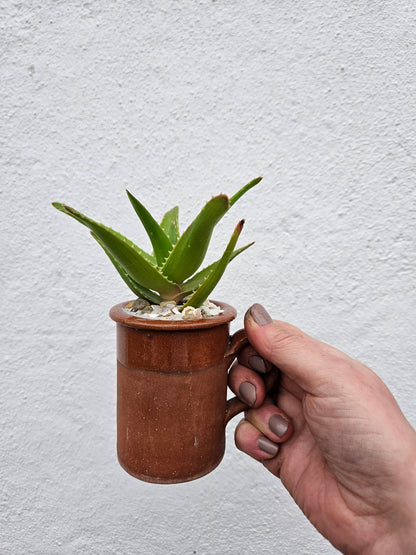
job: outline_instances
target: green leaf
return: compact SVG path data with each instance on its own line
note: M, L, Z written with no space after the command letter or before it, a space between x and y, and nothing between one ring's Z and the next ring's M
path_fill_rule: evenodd
M89 218L83 214L68 206L60 203L53 203L54 207L72 217L90 229L105 246L112 255L122 267L126 273L143 287L155 290L164 298L168 299L174 297L179 291L179 287L170 281L154 266L144 257L137 246L121 234Z
M170 240L173 246L178 241L179 235L179 224L178 222L179 208L180 207L176 206L165 214L161 222L160 226L166 234Z
M243 187L236 193L230 198L230 207L233 206L238 199L249 190L256 185L262 180L262 177L258 177L251 181L246 185Z
M181 283L195 272L201 264L205 256L214 227L227 211L229 207L229 198L225 195L218 195L210 200L203 208L199 214L182 235L174 247L162 269L163 274L170 280L176 283Z
M99 238L92 232L91 233L92 237L98 242L105 252L114 266L117 271L126 284L130 289L137 297L144 298L155 304L161 303L162 299L158 294L153 291L142 286L129 276L107 248Z
M193 276L183 284L182 289L183 290L181 294L182 298L187 296L197 289L201 284L209 275L214 269L220 260L217 261L208 266ZM254 244L254 242L252 242L234 251L231 256L229 262L230 262L237 256Z
M196 308L202 305L202 303L206 300L221 278L229 262L235 246L244 225L244 220L241 220L237 225L225 250L220 260L216 263L215 267L205 280L183 306L182 309L188 306L192 306Z
M229 199L226 195L219 195L211 199L181 237L170 254L162 269L163 274L176 283L181 283L195 272L201 265L205 256L214 227L233 204L243 195L262 180L262 176L253 180L243 187Z
M158 266L161 266L168 256L170 251L172 250L172 244L165 232L152 216L148 210L127 190L127 194L132 205L136 213L139 217L151 241Z

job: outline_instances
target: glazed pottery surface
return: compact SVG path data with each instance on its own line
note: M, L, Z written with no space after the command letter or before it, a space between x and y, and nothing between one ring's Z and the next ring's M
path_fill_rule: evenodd
M245 332L239 331L230 339L229 324L236 316L236 309L224 303L217 303L223 310L222 314L206 319L182 321L149 320L130 315L123 310L127 302L112 307L110 317L117 322L117 449L119 462L128 473L142 480L158 483L175 483L189 481L207 474L219 464L224 454L225 446L225 426L230 418L247 407L235 398L227 403L227 377L228 369L237 352L246 341Z

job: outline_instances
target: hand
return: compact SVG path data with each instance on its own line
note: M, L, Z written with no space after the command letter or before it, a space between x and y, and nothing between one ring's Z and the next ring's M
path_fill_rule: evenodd
M334 348L310 337L298 329L286 323L273 321L261 305L253 305L246 314L245 326L250 345L241 351L229 377L230 389L252 407L237 427L235 437L237 447L263 463L266 468L281 480L296 502L312 523L335 547L346 553L416 554L416 433L404 417L391 393L380 379L368 368ZM273 367L281 370L278 394L265 393L276 371Z

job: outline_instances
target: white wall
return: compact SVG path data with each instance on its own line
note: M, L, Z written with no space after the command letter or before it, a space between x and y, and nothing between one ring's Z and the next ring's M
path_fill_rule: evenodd
M2 554L270 554L327 554L336 552L308 523L277 479L234 447L230 425L226 456L218 470L198 481L178 486L158 486L141 483L120 470L115 455L115 329L107 314L112 305L131 296L85 228L51 208L50 201L64 201L142 242L144 238L123 190L127 186L159 216L177 201L182 205L182 228L213 193L231 193L260 173L264 183L239 202L223 222L214 239L221 249L238 219L247 217L242 241L256 240L256 245L232 265L213 296L231 302L239 311L237 330L250 303L262 302L274 316L290 321L371 365L388 384L411 422L416 425L414 364L415 356L415 232L416 8L411 0L388 0L384 2L253 1L48 1L1 2L1 159L0 192L2 257L1 406L2 434L1 445L0 550Z

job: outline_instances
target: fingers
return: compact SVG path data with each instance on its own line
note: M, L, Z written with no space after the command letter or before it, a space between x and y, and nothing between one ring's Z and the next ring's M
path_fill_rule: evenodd
M234 363L229 372L228 383L231 390L244 402L251 407L259 407L263 402L265 398L266 392L264 381L260 375L249 368L242 366L238 362Z
M267 460L271 459L277 455L279 451L279 444L286 440L291 436L293 429L289 418L277 407L273 404L271 400L267 399L261 408L247 411L245 420L241 421L238 425L235 431L235 439L236 445L239 449L257 460Z
M279 477L281 465L289 452L290 439L295 432L297 436L305 430L305 421L302 408L302 401L290 392L282 388L279 393L276 406L268 396L261 408L248 410L245 415L245 419L238 424L235 431L235 443L239 449L255 459L264 463L267 468L275 475Z
M255 351L250 344L238 352L237 361L235 361L230 370L228 380L230 389L242 400L251 407L257 407L261 405L265 398L266 392L270 390L277 380L277 371L270 362L265 360Z
M269 359L260 355L258 350L250 344L239 351L238 356L229 373L229 388L252 408L245 413L245 418L237 427L235 433L236 446L245 453L259 461L270 461L278 455L280 443L285 441L293 434L293 426L291 420L284 411L275 404L276 398L266 395L271 388L275 396L277 390L275 386L279 372ZM290 377L284 375L284 393L279 395L279 400L283 401L284 405L298 417L303 391Z
M266 311L261 305L255 304L247 312L245 318L245 327L249 341L255 351L265 359L270 361L276 366L300 389L316 395L333 393L340 377L340 384L345 383L345 373L358 363L336 349L309 336L290 324L278 321L273 321Z
M228 380L228 384L231 390L245 403L250 407L255 408L261 406L265 399L267 392L274 396L279 382L279 371L274 367L270 372L263 377L252 370L235 362L229 371Z
M279 443L284 441L289 438L292 432L292 425L287 415L272 402L270 398L266 398L266 399L260 408L248 410L245 415L245 419L250 423L265 436L275 443Z
M273 459L278 453L279 449L279 445L273 442L265 436L247 420L242 420L237 426L235 432L235 443L238 449L239 449L253 458L259 461Z
M268 361L262 358L254 348L250 344L239 351L238 356L238 362L242 365L250 368L261 374L265 374L271 370L272 366L271 362Z

